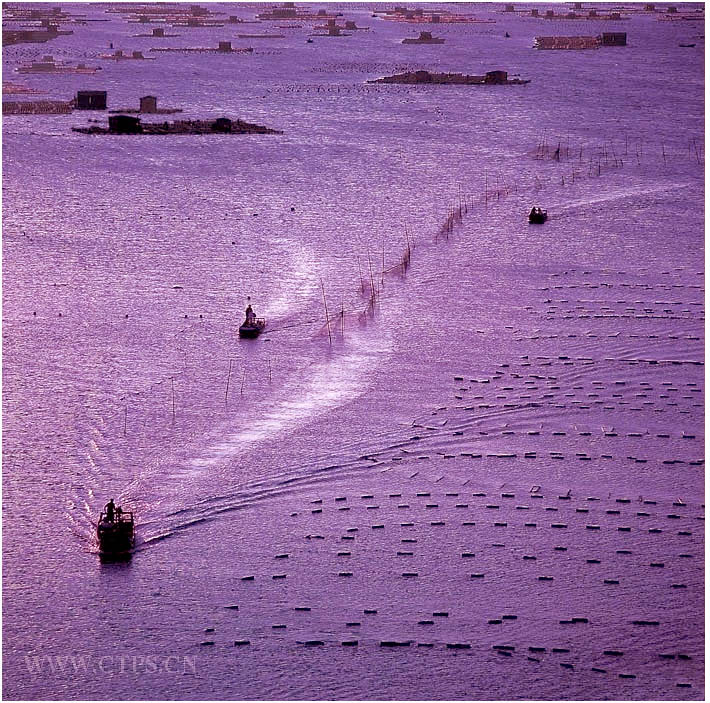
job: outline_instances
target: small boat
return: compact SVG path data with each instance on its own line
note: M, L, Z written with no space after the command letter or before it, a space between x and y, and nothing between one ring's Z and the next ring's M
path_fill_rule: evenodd
M112 515L106 512L102 512L97 525L97 535L101 553L105 555L116 555L125 554L131 551L134 545L134 518L132 512L123 512L118 510Z
M538 210L537 212L530 212L529 217L529 224L544 224L548 217L547 211Z
M680 42L679 47L688 48L692 48L696 46L696 44L694 43L681 43Z
M239 328L239 336L242 338L255 338L259 336L264 329L267 321L263 318L253 318L251 322L245 320Z

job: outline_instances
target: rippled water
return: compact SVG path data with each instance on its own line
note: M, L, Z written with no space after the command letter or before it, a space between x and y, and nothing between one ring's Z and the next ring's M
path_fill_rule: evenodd
M17 76L52 99L69 99L77 89L108 89L110 108L131 106L149 92L190 119L227 115L281 129L283 136L95 137L70 131L105 113L3 119L3 475L4 695L10 698L703 699L703 196L703 23L634 13L628 21L549 21L501 12L503 5L456 5L496 23L433 26L445 45L402 46L421 27L371 17L372 5L339 8L367 31L305 43L311 27L279 30L286 39L237 40L236 32L272 32L270 24L177 30L171 46L255 45L253 55L160 54L156 61L101 61L107 47L146 51L159 40L133 37L143 29L95 5L65 5L98 20L48 44L4 47L6 80L17 65L47 54L104 66L94 76ZM479 73L500 67L532 81L524 87L369 86L364 81L408 67ZM100 564L93 531L100 509L110 496L136 511L138 547L129 564ZM630 46L581 52L533 51L534 36L595 34L626 30ZM257 342L238 341L236 332L248 294L269 328ZM147 672L147 657L188 659L188 670ZM88 670L52 671L61 656L89 656ZM551 215L542 228L526 224L529 206L540 203ZM210 9L253 19L258 7L214 4ZM329 309L332 344L325 324L323 293ZM412 265L400 266L409 243Z

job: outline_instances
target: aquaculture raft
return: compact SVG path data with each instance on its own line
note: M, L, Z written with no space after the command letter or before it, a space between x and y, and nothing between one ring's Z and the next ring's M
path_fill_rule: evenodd
M145 135L191 135L214 134L283 134L283 132L240 120L233 120L223 117L212 120L199 120L167 122L143 123L138 118L121 115L112 115L109 119L109 128L96 126L84 127L73 127L72 131L93 135L113 135L122 134Z

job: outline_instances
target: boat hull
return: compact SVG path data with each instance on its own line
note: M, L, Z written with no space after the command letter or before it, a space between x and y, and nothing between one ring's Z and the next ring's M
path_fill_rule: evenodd
M253 324L249 324L243 323L239 328L239 338L255 338L259 336L265 327L265 321L261 320L257 320L257 322Z
M121 523L102 521L97 526L97 537L99 542L100 552L103 554L124 554L130 552L134 546L134 532L132 523L124 522Z

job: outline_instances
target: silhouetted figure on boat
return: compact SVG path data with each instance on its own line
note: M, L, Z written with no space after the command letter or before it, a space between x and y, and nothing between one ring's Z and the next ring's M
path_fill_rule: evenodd
M255 319L256 319L256 315L253 311L253 310L250 303L246 309L246 323L250 325L253 324Z
M116 507L113 499L111 499L104 508L106 515L106 519L109 523L114 521L114 515Z

